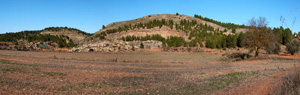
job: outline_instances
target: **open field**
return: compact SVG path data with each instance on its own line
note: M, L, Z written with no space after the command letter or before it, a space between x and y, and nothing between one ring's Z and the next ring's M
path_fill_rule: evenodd
M0 50L0 94L162 94L212 94L266 94L271 93L278 83L280 78L291 72L299 65L299 56L281 55L263 55L258 58L251 58L246 60L234 62L224 61L221 60L221 54L209 53L192 53L170 52L162 52L158 51L154 52L144 51L121 53L101 53L97 52L83 53L53 52L21 51L12 51Z

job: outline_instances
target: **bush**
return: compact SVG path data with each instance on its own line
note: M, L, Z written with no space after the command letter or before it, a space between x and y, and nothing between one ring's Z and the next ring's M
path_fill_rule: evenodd
M299 95L300 91L300 85L299 87L300 81L300 71L296 71L292 73L287 75L280 80L282 81L279 85L274 91L272 94L273 95Z
M232 53L227 53L221 55L226 57L221 58L223 59L221 60L228 61L239 61L243 60L248 59L251 57L248 53L243 53L236 52Z
M278 43L276 43L274 48L266 47L266 49L265 49L268 54L279 54L281 49L280 46L280 44Z
M293 40L293 41L287 44L286 47L288 48L286 48L289 54L290 52L292 56L293 55L295 55L293 54L299 52L300 48L300 44L299 41L295 40Z

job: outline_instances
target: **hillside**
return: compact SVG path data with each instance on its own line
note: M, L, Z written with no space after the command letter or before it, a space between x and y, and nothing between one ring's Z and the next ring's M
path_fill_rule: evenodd
M113 47L120 47L119 45L124 44L123 40L127 45L121 47L130 47L134 48L134 50L139 48L145 44L148 44L144 47L151 48L174 47L187 46L199 46L203 47L204 41L207 48L221 48L234 47L236 46L233 40L239 36L237 34L241 32L246 32L245 26L238 25L230 23L223 23L196 15L192 17L184 15L175 14L177 15L169 14L160 14L156 15L150 15L142 17L137 19L126 21L116 22L109 24L84 41L77 47L72 49L71 51L117 51L121 50ZM221 44L221 40L226 40L227 38L230 39L227 44L230 43L229 45L218 45L218 47L214 47L217 43ZM109 47L109 49L103 50L104 46L105 48ZM154 43L145 42L150 40ZM114 42L115 44L109 44ZM121 44L115 45L117 43ZM129 48L125 50L130 50ZM219 42L216 41L220 40ZM212 46L209 45L212 44Z
M5 43L2 45L0 45L1 49L10 49L15 50L13 49L20 50L54 50L57 48L68 48L73 47L80 43L82 41L87 37L91 35L80 30L74 28L62 27L49 27L41 30L28 31L24 31L13 33L0 34L0 42Z
M74 28L62 27L50 27L43 29L43 31L39 34L48 34L56 36L63 36L61 35L68 37L72 40L72 42L77 44L82 41L87 37L91 34L89 34L80 30Z
M105 35L107 39L114 39L119 38L123 36L133 35L142 36L157 34L161 34L162 36L166 38L169 36L178 36L186 38L188 37L190 33L197 29L203 30L203 28L208 28L206 32L217 32L227 30L227 31L223 33L227 34L231 34L232 33L232 29L231 28L223 27L219 25L208 21L212 21L214 20L209 20L205 21L207 18L203 20L199 18L182 15L164 14L160 14L156 15L150 15L146 16L133 20L119 22L115 22L107 25L105 28L100 30L92 36L100 37L98 36L103 36ZM238 28L240 29L235 29L235 32L238 33L242 31L247 31L244 29ZM193 24L191 25L185 25L185 23L189 24ZM155 21L159 23L155 25ZM162 26L166 26L167 27L162 27ZM197 27L197 25L199 26L201 27ZM102 32L106 32L105 34ZM160 24L162 25L157 25Z

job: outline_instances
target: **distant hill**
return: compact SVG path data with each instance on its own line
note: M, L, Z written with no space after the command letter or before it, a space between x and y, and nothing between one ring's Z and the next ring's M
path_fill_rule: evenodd
M51 43L52 45L52 47L55 48L66 48L73 47L80 43L82 41L87 37L91 35L92 34L87 33L75 28L61 27L49 27L41 30L25 31L23 31L14 33L10 33L0 34L0 40L1 42L5 42L16 43L14 44L10 44L14 46L9 46L12 47L17 47L15 48L22 47L27 47L27 48L36 46L38 44L49 44L49 46L45 45L41 45L49 47ZM22 43L22 45L19 44Z
M82 41L87 37L91 35L92 34L87 33L75 28L61 27L50 27L43 29L41 33L39 34L48 34L56 36L63 36L67 37L72 40L72 42L77 44Z

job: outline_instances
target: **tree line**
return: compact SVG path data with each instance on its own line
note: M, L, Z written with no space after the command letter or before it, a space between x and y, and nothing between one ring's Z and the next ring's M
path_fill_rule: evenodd
M76 31L80 34L87 35L92 35L92 34L85 32L76 28L66 27L48 27L42 30L55 31L62 31L60 30L65 29L71 31Z
M30 36L40 34L41 31L42 33L42 30L35 30L33 31L23 31L14 33L10 33L0 34L0 41L7 42L16 42L20 39L23 39Z
M146 28L148 29L156 27L160 27L160 28L164 25L170 27L171 29L173 28L173 24L174 24L173 20L167 20L163 19L159 20L155 19L146 23L140 23L142 22L133 25L131 24L126 25L122 26L120 26L116 29L111 29L104 31L100 33L95 36L96 37L100 39L105 39L105 37L106 35L119 32L120 33L122 31L126 31L135 29L144 28L144 29ZM105 28L105 26L101 26L104 28Z
M230 29L245 28L248 26L242 25L240 25L232 23L225 23L218 21L205 17L203 17L200 15L195 14L194 17L197 18L198 18L205 21L211 22L226 28Z

